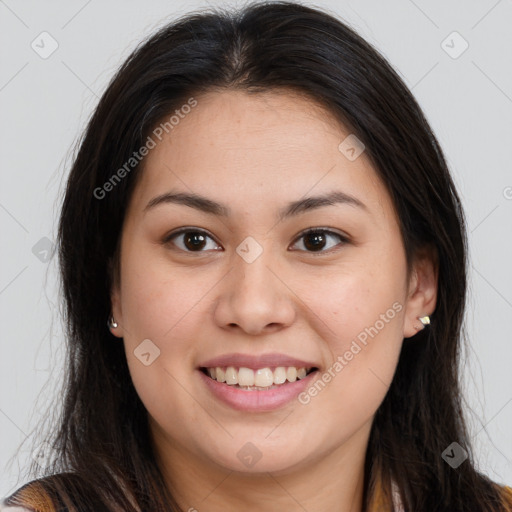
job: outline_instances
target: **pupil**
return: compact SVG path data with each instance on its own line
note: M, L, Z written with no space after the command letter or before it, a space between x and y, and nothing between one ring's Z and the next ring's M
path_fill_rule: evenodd
M319 232L317 233L311 233L305 236L305 243L304 245L308 248L316 249L323 248L325 244L325 239L324 235ZM308 244L307 241L309 240L313 240L313 244Z
M185 245L189 248L195 249L202 248L205 241L205 238L203 234L191 232L192 234L185 237ZM193 242L189 244L190 241L195 239L197 243Z
M309 249L317 250L323 248L325 245L325 236L321 232L317 232L306 235L305 240L305 246ZM192 233L185 237L185 245L189 248L194 249L198 249L203 247L205 242L205 237L200 233L194 232L190 232Z

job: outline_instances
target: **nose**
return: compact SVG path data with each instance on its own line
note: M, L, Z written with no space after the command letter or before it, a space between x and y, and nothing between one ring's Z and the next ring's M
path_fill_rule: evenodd
M234 267L223 280L215 310L215 321L220 328L231 330L241 330L250 335L266 334L283 329L291 325L295 319L296 311L294 300L294 295L276 265L272 263L271 258L263 257L265 252L254 261L249 263L237 255L234 259Z

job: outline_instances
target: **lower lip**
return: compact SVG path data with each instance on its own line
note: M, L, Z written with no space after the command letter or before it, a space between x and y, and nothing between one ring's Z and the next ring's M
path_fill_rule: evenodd
M245 390L219 382L210 378L200 370L198 370L200 377L211 392L218 399L236 409L243 411L259 412L270 411L280 408L294 399L306 388L308 387L318 372L318 370L312 372L302 379L292 382L286 382L273 389L261 391L253 390Z

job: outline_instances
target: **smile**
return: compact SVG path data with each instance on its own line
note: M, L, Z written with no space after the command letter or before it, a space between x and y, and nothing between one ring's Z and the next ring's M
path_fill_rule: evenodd
M208 396L216 403L227 405L232 409L245 412L261 413L276 410L296 401L297 396L311 385L313 380L318 373L318 369L314 367L266 367L257 369L231 367L200 367L197 372Z
M304 378L317 368L312 367L308 368L302 367L286 366L279 366L274 368L268 367L256 369L241 367L230 367L218 367L200 368L204 373L217 382L222 383L247 391L259 391L273 389L288 382L291 383Z

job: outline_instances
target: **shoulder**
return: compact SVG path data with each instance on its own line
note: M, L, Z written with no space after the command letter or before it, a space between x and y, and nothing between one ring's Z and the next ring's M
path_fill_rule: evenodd
M22 486L13 493L1 501L0 506L0 512L56 512L56 508L54 502L42 483L44 479L39 480L34 480Z
M25 507L13 506L4 506L1 502L0 505L0 512L34 512L34 509L29 509Z
M105 487L101 488L100 480L96 477L93 481L86 475L75 472L62 472L47 476L28 482L2 501L0 505L0 512L64 512L90 510L98 511L102 510L120 510L118 502L112 502L111 490L105 482ZM116 494L118 500L127 496L121 492L121 498ZM139 508L134 504L135 509Z
M501 492L502 498L505 503L510 511L512 512L512 487L506 486L501 486Z
M4 505L4 502L0 502L0 512L34 512L34 508L28 508L20 506L12 505Z

